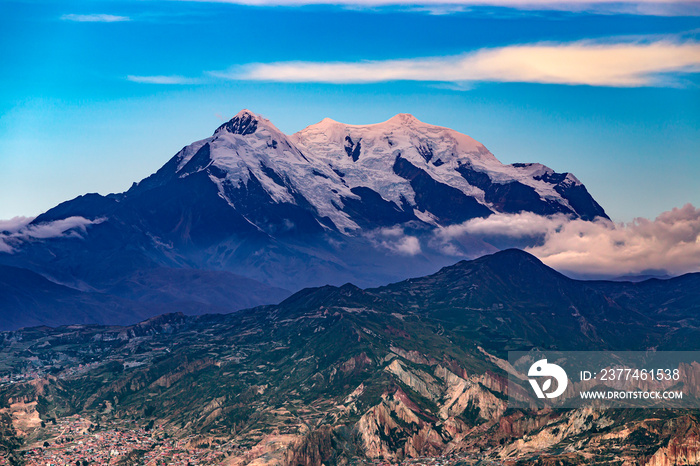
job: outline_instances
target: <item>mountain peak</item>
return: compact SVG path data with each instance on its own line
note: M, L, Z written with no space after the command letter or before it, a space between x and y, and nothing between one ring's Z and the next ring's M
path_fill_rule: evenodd
M528 263L540 266L544 266L540 259L532 254L520 249L514 248L510 248L495 252L495 253L483 256L484 261L493 263L497 261L503 263L508 263L512 264L519 263Z
M241 117L245 115L251 116L255 118L260 118L260 116L253 112L248 109L241 109L236 115L236 117Z
M334 131L339 131L343 132L359 130L383 130L387 127L404 126L421 126L432 127L435 126L422 122L412 115L408 113L400 113L383 122L370 124L350 124L339 122L327 117L316 123L305 128L297 133L299 135L314 133L331 133Z
M564 275L549 267L534 255L520 249L511 248L484 255L475 259L461 261L443 268L434 274L427 277L428 279L457 280L461 277L471 276L474 271L485 272L495 274L501 280L529 279L546 275L555 276L564 280L569 280Z
M419 123L423 123L411 114L407 113L399 113L386 121L389 122L402 124Z
M537 257L525 251L518 249L512 248L499 251L492 254L483 256L474 260L460 263L469 266L477 264L481 267L487 267L496 272L503 277L509 276L513 277L520 276L535 276L542 273L549 274L554 274L565 280L565 276L547 266Z
M295 134L299 134L309 132L317 132L327 134L333 132L335 128L341 131L350 125L345 124L332 119L327 116L317 123L310 125Z
M339 122L328 117L325 117L317 124L322 125L326 125L339 124Z
M260 126L274 127L270 121L263 117L247 109L243 109L236 114L232 119L218 127L214 134L217 134L224 131L234 134L246 135L255 133Z

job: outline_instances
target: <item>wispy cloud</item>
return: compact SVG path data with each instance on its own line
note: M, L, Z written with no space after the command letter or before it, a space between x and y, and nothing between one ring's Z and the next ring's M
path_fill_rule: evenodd
M282 62L249 64L223 72L213 72L214 76L227 79L287 82L344 83L371 83L402 80L457 83L474 82L518 82L619 87L635 87L672 85L673 81L668 78L668 74L691 73L700 71L700 44L693 41L679 43L666 40L658 40L653 42L613 43L576 42L570 43L521 45L484 49L458 56L355 62Z
M100 22L107 23L120 22L131 21L131 18L127 16L123 16L107 14L66 14L61 16L61 19L66 21L83 22Z
M476 219L441 230L437 235L447 244L467 234L485 237L501 236L516 239L524 237L542 237L540 244L526 249L547 264L559 270L603 276L621 275L643 273L650 270L663 270L675 274L700 271L700 210L690 204L663 213L653 220L638 218L630 223L616 223L602 219L594 221L573 220L564 215L542 216L530 213L514 214L497 214L484 219Z
M329 4L340 5L464 5L484 5L505 6L554 7L561 8L565 5L575 6L580 5L611 4L615 3L622 4L685 4L694 2L686 0L569 0L563 2L559 0L332 0L214 0L180 0L184 1L192 1L206 3L221 3L263 5L325 5Z
M183 85L200 84L202 79L195 78L191 78L180 76L169 76L165 75L147 76L128 75L126 79L133 82L149 84L170 85Z
M60 237L73 237L80 238L87 230L88 226L101 223L104 219L89 220L83 217L74 216L69 218L33 225L29 223L34 219L27 217L15 217L9 220L0 220L0 252L12 253L15 247L25 241L33 239L44 239Z
M433 14L447 14L460 12L471 7L501 7L525 10L590 11L631 14L650 15L695 15L700 14L700 9L696 1L692 0L570 0L566 1L552 0L333 0L179 0L209 3L225 3L255 6L296 6L319 5L337 5L352 8L407 7L416 11L423 11Z

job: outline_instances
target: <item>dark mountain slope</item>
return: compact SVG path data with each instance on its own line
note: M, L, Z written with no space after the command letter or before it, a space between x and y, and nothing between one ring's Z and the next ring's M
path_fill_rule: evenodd
M215 272L187 269L150 268L144 269L112 285L111 294L80 290L55 283L32 271L10 266L0 266L0 331L40 325L56 326L74 324L130 324L162 313L176 311L193 314L230 312L257 304L263 299L269 302L279 301L289 295L288 291L267 286L255 281L226 272ZM202 301L193 300L191 296L200 294L207 297Z
M44 325L56 326L70 324L93 324L102 323L107 320L125 323L132 322L140 317L142 319L151 315L146 307L97 293L87 293L57 284L29 270L6 266L0 266L0 329L5 330L31 326Z
M572 280L544 265L535 257L522 251L511 249L470 261L463 261L427 277L413 279L367 291L385 299L389 297L399 306L461 327L468 338L482 342L491 349L502 351L517 347L540 346L565 350L622 347L644 349L663 343L668 348L682 348L688 337L684 336L674 342L675 335L685 334L682 321L689 320L697 329L700 298L700 274L692 274L668 280L650 280L639 283L630 283Z

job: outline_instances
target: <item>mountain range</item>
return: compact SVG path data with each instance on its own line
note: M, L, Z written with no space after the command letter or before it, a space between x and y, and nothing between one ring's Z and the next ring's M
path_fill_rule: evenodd
M508 351L542 350L700 351L700 273L665 280L652 279L639 283L572 280L545 266L537 258L518 250L507 250L470 261L461 261L434 274L375 288L362 289L350 284L304 289L280 303L222 315L188 316L170 313L127 327L74 325L56 328L32 328L0 333L0 378L14 373L13 383L0 383L0 441L11 449L50 442L47 454L83 448L60 428L66 418L91 426L88 436L158 427L149 439L178 438L191 448L204 445L226 457L216 464L313 466L413 459L415 464L568 465L613 464L660 466L695 464L700 457L700 419L697 410L525 409L508 407ZM116 460L123 464L145 464L150 447L133 445ZM60 420L54 430L50 420Z
M225 312L277 301L304 287L351 282L361 286L374 286L433 272L460 259L476 257L500 249L488 238L464 236L446 245L438 234L444 228L497 213L531 212L543 215L562 214L585 220L608 216L572 173L557 173L538 163L501 164L480 142L453 130L424 123L407 114L400 114L381 124L349 125L325 119L288 137L264 118L245 109L217 129L212 136L185 147L154 173L120 194L87 194L63 203L34 218L25 231L48 231L63 224L60 233L36 235L6 232L0 236L0 284L3 288L3 329L39 324L98 323L129 323L173 309L188 313ZM28 297L27 290L42 290Z

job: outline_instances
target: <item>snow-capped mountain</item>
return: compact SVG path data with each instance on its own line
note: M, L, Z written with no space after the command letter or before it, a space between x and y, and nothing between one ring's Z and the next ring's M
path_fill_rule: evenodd
M221 197L249 223L262 231L296 226L293 218L302 212L310 214L319 228L335 230L346 235L356 234L364 229L390 225L413 220L432 225L448 225L498 212L512 213L526 211L542 214L564 213L585 219L606 215L575 176L568 173L560 174L541 164L502 164L481 144L470 137L450 129L426 124L407 114L400 114L383 123L368 125L346 125L327 118L290 136L285 135L267 120L244 109L232 119L218 128L212 136L184 148L158 172L135 186L129 193L151 189L175 178L183 178L204 172ZM301 210L274 225L261 209L261 201L271 206L287 205L290 210ZM252 197L258 198L254 205L247 199Z
M571 174L559 174L540 164L525 164L505 165L499 162L482 144L465 135L453 130L424 123L409 114L400 114L383 123L371 125L347 125L326 119L295 134L291 138L304 153L313 154L313 158L330 166L348 188L367 188L379 194L382 198L402 207L409 206L416 217L428 223L443 225L478 216L486 216L494 212L515 212L526 210L542 213L562 212L587 219L606 214L592 199L590 205L582 205L570 195L572 188L581 190L582 184ZM432 189L448 195L446 187L455 188L449 195L457 202L463 203L462 210L455 205L443 206L444 199L434 199L428 191Z
M404 113L382 123L370 125L346 125L327 118L288 137L268 120L244 109L207 138L185 147L156 172L122 193L106 195L88 194L63 203L34 219L24 235L17 231L3 240L0 265L25 268L63 286L150 303L185 302L187 310L202 302L218 308L239 308L269 301L302 287L352 282L363 287L431 273L460 259L495 251L499 245L489 238L465 236L447 249L436 243L436 234L446 227L495 213L533 212L542 215L561 213L586 220L607 215L572 174L556 172L540 164L502 164L479 142L451 129L426 124ZM52 237L30 233L61 230ZM244 290L256 290L252 299Z

